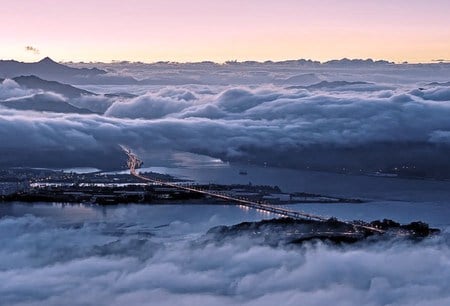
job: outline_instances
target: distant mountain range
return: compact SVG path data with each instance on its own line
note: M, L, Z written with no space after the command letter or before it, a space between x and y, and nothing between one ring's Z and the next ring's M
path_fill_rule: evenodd
M30 96L13 98L2 101L0 99L0 106L21 110L42 111L64 113L76 113L85 114L92 113L103 114L106 108L113 103L113 100L109 101L105 100L104 107L97 107L88 105L83 103L78 103L82 97L96 96L100 96L99 94L75 87L71 85L58 82L45 80L33 75L28 76L22 76L11 78L24 89L32 89L38 91ZM130 99L137 96L124 92L122 93L115 93L105 94L104 97L109 98L123 98ZM0 77L0 84L5 80Z
M88 78L106 74L106 71L95 68L75 68L60 64L47 57L35 63L26 63L13 60L0 60L0 77L5 78L12 78L25 75L34 75L44 79L55 80L67 80L79 78Z
M374 69L398 66L402 68L399 73L407 75L414 73L406 69L407 65L398 65L392 62L381 60L377 61L370 59L347 59L333 60L323 63L316 61L300 59L296 60L258 62L254 61L246 61L242 62L230 61L221 64L212 62L185 63L159 62L150 64L125 62L87 64L83 63L58 63L47 57L37 62L27 63L11 60L0 60L0 78L13 78L33 75L42 79L74 85L163 85L210 84L224 85L237 84L248 84L263 83L281 85L301 86L313 85L323 80L320 71L329 69L333 70ZM146 70L150 73L142 74L142 80L119 72L131 70L139 71ZM428 67L432 69L450 64L434 63L430 64L415 64L421 67ZM266 71L273 69L280 71L280 75L272 75ZM314 69L314 72L307 73L306 69Z
M107 71L96 68L76 68L61 64L54 61L48 57L37 62L31 63L20 62L13 60L0 60L0 79L10 78L11 79L22 76L34 76L42 79L55 81L72 84L121 85L165 85L200 84L197 80L187 77L181 78L179 77L175 79L165 76L140 80L127 76L108 74Z
M73 113L84 114L95 113L87 109L74 106L67 102L66 99L73 99L80 98L83 96L93 96L98 94L69 85L57 82L44 80L36 76L32 75L33 76L22 76L11 78L24 89L33 89L43 92L38 92L29 96L9 99L0 102L0 105L4 107L20 110L41 111L64 113ZM0 82L4 82L1 78Z
M96 68L76 67L76 63L61 64L54 61L48 57L37 62L31 63L20 62L13 60L0 60L0 78L12 78L23 76L33 75L43 79L78 85L94 84L99 85L173 85L196 84L203 84L204 80L196 78L195 74L188 74L183 76L178 74L160 74L139 80L131 76L110 73L106 70ZM391 65L395 63L384 61L349 59L336 60L323 63L315 61L300 59L302 60L290 60L277 62L269 61L264 62L250 61L239 62L235 61L231 61L221 64L210 62L188 63L181 63L161 62L150 64L142 64L151 69L158 68L171 70L172 68L183 69L191 69L203 71L207 73L209 69L215 68L226 69L232 69L242 67L243 69L261 67L259 68L281 67L290 66L288 67L318 68L322 67L341 68L345 67L350 68ZM300 74L284 80L282 79L274 79L273 83L290 85L310 83L311 84L321 80L312 74ZM126 65L127 61L110 65ZM97 63L101 66L104 63ZM134 62L129 64L136 65Z

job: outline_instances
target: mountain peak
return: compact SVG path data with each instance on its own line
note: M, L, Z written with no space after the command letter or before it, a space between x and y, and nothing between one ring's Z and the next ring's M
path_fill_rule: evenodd
M40 63L55 64L57 63L49 57L47 57L43 58L43 59L38 62Z

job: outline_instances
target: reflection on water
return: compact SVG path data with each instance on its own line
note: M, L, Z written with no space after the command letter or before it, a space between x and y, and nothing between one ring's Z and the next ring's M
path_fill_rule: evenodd
M304 192L349 198L358 198L370 200L385 201L423 202L438 203L450 203L450 181L418 180L387 177L381 177L333 173L246 165L232 164L203 155L187 153L172 153L166 152L164 166L156 159L148 158L144 160L146 167L139 170L143 172L154 172L171 175L181 179L194 181L203 184L213 183L222 184L239 184L276 185L286 192ZM126 174L129 170L122 170L114 172L107 172ZM246 175L240 175L241 169L245 169Z
M360 204L350 204L346 203L338 204L304 204L290 205L291 208L297 209L324 216L331 217L336 217L343 220L362 220L367 221L380 220L386 218L402 223L409 223L415 221L422 221L441 228L450 226L450 205L446 203L431 203L405 202L376 201Z
M125 223L134 222L152 227L157 227L164 224L169 224L175 222L194 224L197 230L205 231L214 226L224 224L233 224L246 221L254 221L262 219L265 215L252 210L241 210L235 205L143 205L138 204L107 206L101 206L93 204L67 204L55 203L51 204L43 203L36 203L32 204L16 202L16 203L0 205L0 218L5 217L21 217L29 214L38 217L48 218L61 223L106 222L110 223L121 222Z
M230 225L242 222L274 218L279 216L266 212L258 211L237 205L195 205L191 204L181 205L142 205L136 204L128 205L102 206L91 204L66 204L56 203L52 204L38 203L17 203L0 205L0 218L8 216L19 217L29 214L39 217L50 218L60 223L95 222L135 222L152 227L178 222L194 225L196 231L206 231L211 227L219 225ZM402 223L407 223L420 220L441 228L450 227L450 206L444 203L420 203L388 202L371 202L359 204L306 204L288 205L284 207L311 213L331 217L333 216L343 220L357 220L372 221L378 219L392 219Z
M296 192L301 191L326 195L366 199L368 203L358 204L306 204L290 205L289 208L325 216L334 216L344 220L362 220L369 221L386 218L396 220L403 223L419 220L429 223L434 226L448 226L450 222L450 181L410 180L395 178L362 176L254 166L245 166L247 176L239 175L242 165L227 164L219 160L204 156L185 153L173 153L171 160L173 167L151 167L140 169L141 172L151 171L171 175L181 179L192 180L198 183L239 184L276 185L286 192ZM129 215L141 222L156 226L172 222L198 223L204 231L210 226L271 218L278 216L231 205L126 205L103 207L94 205L30 204L17 203L0 205L0 216L19 216L27 214L55 218L63 222L69 221L82 222L91 220L102 221L113 219L120 213L125 223ZM117 173L128 173L127 169Z
M240 175L239 171L243 167L239 165L228 164L221 167L209 167L205 166L200 168L192 167L148 167L140 169L141 172L154 172L168 174L182 179L191 180L204 184L212 183L225 184L246 184L250 183L258 185L276 185L286 192L297 192L301 191L325 195L352 198L359 198L371 200L394 201L450 203L450 181L414 180L397 178L349 175L301 170L297 170L252 166L246 166L248 175ZM129 173L126 169L118 173Z

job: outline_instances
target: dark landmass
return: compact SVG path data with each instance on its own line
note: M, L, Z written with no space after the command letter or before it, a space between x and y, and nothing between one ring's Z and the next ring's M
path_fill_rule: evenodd
M284 67L282 68L297 66L307 68L319 68L323 67L338 68L362 68L375 67L398 66L405 66L405 64L397 64L384 60L362 59L354 59L342 58L323 62L307 59L293 59L278 61L269 60L265 61L258 61L250 60L244 61L230 60L223 63L217 63L212 61L190 62L161 61L150 63L123 61L117 61L109 65L113 66L115 65L119 66L124 65L147 66L157 68L164 68L168 69L173 68L180 68L187 67L192 69L221 68L246 67ZM66 64L73 66L81 66L102 65L107 64L102 62L92 63L81 63L67 62ZM408 64L412 66L423 65L439 66L446 63L433 63L429 64Z
M442 67L450 65L446 63L412 64L397 64L383 60L361 59L342 59L323 62L301 59L278 61L267 61L263 62L253 61L228 61L224 63L216 63L208 61L187 63L165 62L148 63L123 61L110 64L100 63L58 63L47 57L38 62L27 63L11 60L0 60L0 78L12 78L24 75L35 75L41 78L60 81L71 84L84 85L90 84L105 85L172 85L201 84L205 83L204 78L198 76L209 74L211 69L225 73L229 71L255 69L277 69L283 71L294 68L313 69L331 69L336 70L345 69L386 69L386 67L396 67L399 73L406 74L417 67L430 69L435 72ZM268 83L292 85L299 84L312 84L321 80L317 76L305 74L290 77L285 79L265 77L258 78ZM139 79L130 76L117 74L121 67L133 65L150 69L164 70L165 74ZM194 72L191 76L180 76L177 71L183 69ZM215 84L230 85L230 81L225 78L222 80L218 80ZM243 78L238 81L242 84L249 81ZM96 67L105 67L100 70ZM175 69L175 73L169 73Z
M35 75L41 78L53 80L57 80L61 79L68 80L75 78L88 78L106 74L106 71L95 68L75 68L57 63L48 57L47 57L38 62L30 63L26 63L13 60L0 60L0 76L4 78L12 78L24 75Z
M36 89L45 91L49 91L60 94L68 98L78 98L84 95L97 95L94 93L86 90L80 89L70 85L61 83L60 82L52 81L45 80L33 75L27 76L19 76L12 79L21 86L27 88L32 89Z
M13 77L12 80L25 89L31 89L37 91L32 96L19 97L0 101L0 105L10 108L21 110L44 111L60 113L67 113L90 114L90 113L103 114L106 110L114 101L110 99L120 98L130 99L138 96L124 92L120 92L101 95L90 91L84 90L74 86L56 81L50 81L42 79L34 75ZM82 101L84 97L90 97L111 98L104 99L103 105L91 105ZM0 84L4 80L0 79Z
M293 244L300 244L307 241L321 241L334 244L347 244L356 243L362 241L375 241L397 237L408 239L419 240L435 234L440 233L440 229L430 228L428 224L419 221L404 225L391 220L374 221L369 223L361 221L355 221L351 223L342 222L332 218L326 221L303 220L299 220L288 218L280 218L276 219L264 220L257 222L245 222L231 226L220 226L212 228L208 231L205 237L205 241L220 243L240 237L249 237L261 244L275 246ZM384 231L384 233L376 233L358 226L363 225L373 227Z
M0 60L0 77L5 78L13 78L26 75L33 75L43 79L50 80L59 81L71 84L76 84L80 85L85 84L110 85L128 85L139 84L139 81L131 77L110 74L105 70L99 69L95 67L89 68L83 67L79 68L70 66L55 62L51 58L47 57L37 62L21 62L13 60Z
M6 107L18 110L25 110L45 112L66 113L89 114L95 113L85 108L79 108L72 105L68 103L61 97L53 96L46 94L36 94L29 97L15 99L11 99L6 101L0 101L0 105Z
M157 184L147 185L128 175L127 179L123 181L102 179L85 183L78 181L34 183L29 187L0 197L0 201L7 202L50 202L73 203L92 203L104 205L125 204L213 204L217 203L230 205L229 201L222 200L193 191L189 191ZM199 189L220 192L239 198L244 198L273 205L303 203L363 203L358 199L350 199L331 197L314 194L304 193L287 194L279 192L273 193L277 188L269 186L234 185L192 185ZM164 175L160 175L160 179L164 179Z
M135 177L128 174L122 174L95 172L83 174L43 169L13 168L15 169L0 170L0 201L9 202L21 201L26 202L54 202L77 203L116 204L132 203L153 204L176 204L191 203L200 204L227 203L226 201L193 191L185 190L161 184L148 184ZM202 190L206 190L216 193L226 194L231 197L275 205L284 204L307 203L363 203L358 199L343 198L303 192L287 193L282 192L278 186L254 185L250 183L245 185L237 184L226 185L212 184L200 185L163 174L151 172L142 174L155 180L182 184Z
M69 103L67 99L73 99L80 98L84 96L96 96L97 94L66 84L54 81L45 80L33 75L28 76L21 76L11 79L23 88L38 90L43 92L38 92L30 96L16 98L0 101L0 106L2 106L18 110L25 110L45 112L66 113L89 114L97 113L86 108L78 107Z

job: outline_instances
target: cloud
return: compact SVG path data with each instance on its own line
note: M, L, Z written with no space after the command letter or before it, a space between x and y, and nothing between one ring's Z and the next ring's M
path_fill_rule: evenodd
M149 94L130 100L132 101L115 103L106 111L105 115L113 117L132 118L138 118L155 119L165 117L166 115L179 112L191 105L185 101L176 101L162 97L156 97L153 95Z
M180 88L164 87L149 90L136 98L83 97L78 99L64 99L66 103L100 112L105 111L105 115L48 114L4 110L0 111L0 136L7 141L0 145L4 152L22 151L2 160L6 165L16 158L15 164L26 161L31 162L40 156L49 156L48 150L58 150L61 162L75 159L75 152L90 152L81 155L90 159L89 165L93 166L100 161L120 164L119 159L123 157L114 147L119 143L127 144L134 148L152 151L161 149L199 153L228 160L252 160L258 163L268 161L274 165L294 167L309 167L328 170L343 168L374 170L409 163L431 171L446 172L450 165L444 154L449 143L443 135L450 130L448 102L443 99L446 92L439 88L418 91L402 87L389 91L338 91L295 89L287 89L275 86L232 87L210 86L185 86ZM1 94L9 97L19 89L7 80L7 86L3 85ZM49 103L53 94L40 93L34 103ZM34 155L19 156L29 150L31 144ZM103 154L120 154L113 158L105 159Z
M31 52L36 55L40 54L40 50L34 47L29 45L30 46L26 46L25 49L27 52Z
M96 95L98 96L90 95L84 95L78 98L71 99L67 102L76 107L87 109L93 112L101 114L105 113L106 111L115 101L120 100L120 98L109 98L103 95Z
M394 65L377 64L347 65L321 65L317 63L309 63L301 60L297 61L278 62L229 64L203 63L179 63L163 62L150 64L140 63L105 63L83 64L72 64L78 67L97 67L122 76L130 76L140 80L148 79L149 84L162 85L198 84L213 85L240 86L262 85L275 84L281 86L305 86L324 81L358 81L378 83L378 86L405 84L414 84L430 82L447 82L450 78L450 70L448 64Z
M412 91L412 94L422 98L426 100L437 101L444 101L449 102L450 100L450 87L437 87L433 88L424 90L416 90Z
M249 161L259 164L266 162L273 166L308 168L334 171L345 168L351 171L389 169L406 164L416 165L423 173L447 175L450 170L450 163L445 156L448 145L446 134L450 129L448 87L435 85L423 85L433 68L427 66L399 68L385 67L338 69L309 72L278 64L273 66L197 64L143 64L121 63L110 67L121 67L131 75L147 78L162 75L166 78L197 78L203 85L158 86L134 85L91 85L85 88L101 94L97 96L75 98L59 97L66 104L90 110L99 115L76 114L76 109L67 108L67 114L37 113L14 111L3 108L0 114L0 134L6 141L0 145L1 150L8 153L0 162L4 165L27 163L46 163L54 153L61 157L57 162L70 164L76 159L76 151L92 166L98 167L97 162L109 163L109 167L114 167L123 157L116 148L119 142L143 151L180 151L203 154L229 161ZM0 86L0 96L3 100L28 99L34 105L56 102L53 94L41 91L30 91L20 87L11 80L5 80ZM299 75L313 76L327 81L311 86L296 86L289 88L281 82L273 85L270 80L297 80ZM443 66L432 76L441 83L450 70ZM31 150L24 144L33 144L33 153L27 154ZM120 92L130 94L112 95L101 95Z
M0 82L0 100L5 100L11 98L17 98L29 95L33 93L35 91L25 89L20 87L21 86L14 81L15 80L8 79L4 79L3 82Z
M448 289L450 253L447 235L416 243L397 241L387 241L369 245L334 247L320 243L275 248L261 245L245 237L236 238L222 244L212 242L200 243L196 239L204 232L199 228L219 222L208 218L203 207L202 217L192 223L186 220L175 221L180 210L174 206L175 214L171 214L169 226L160 231L147 226L161 221L163 210L156 208L150 210L128 206L123 208L109 209L106 220L98 223L99 214L91 209L72 207L76 220L60 222L56 219L29 215L18 217L5 217L0 219L0 293L3 303L10 305L83 305L87 304L106 305L141 305L150 303L160 305L190 305L197 304L220 305L297 305L305 301L310 305L328 305L332 303L339 305L446 305L450 300ZM77 208L85 216L78 220ZM147 220L142 223L143 214Z
M217 106L228 112L233 113L240 113L252 108L262 103L276 100L280 95L275 92L268 92L254 93L245 89L238 88L234 88L225 91L220 94L216 102Z
M48 92L22 88L12 80L4 80L0 85L0 100L14 102L29 99L30 104L65 103L95 111L101 114L79 114L14 110L0 105L0 166L70 166L121 167L125 157L117 145L124 144L142 152L165 150L199 153L234 161L268 162L274 166L309 167L334 171L340 167L372 169L410 163L423 170L442 175L450 173L448 154L450 147L450 103L448 88L435 85L417 89L427 78L443 82L449 74L445 67L433 74L428 67L400 70L318 71L311 77L326 80L363 80L377 83L335 88L286 88L282 81L299 74L298 67L247 68L206 64L199 66L158 65L154 66L122 64L125 71L133 76L157 78L159 74L176 83L188 76L208 85L158 86L110 86L92 85L96 90L108 92L129 92L139 96L133 98L96 96L71 99ZM242 237L219 244L197 240L209 227L228 222L206 208L187 214L174 206L167 215L176 216L161 233L148 225L164 225L164 213L156 209L147 215L135 207L119 207L99 221L100 211L88 211L83 207L70 207L78 210L63 222L46 217L26 216L0 218L0 305L37 305L86 304L113 305L154 303L160 305L272 305L276 304L297 305L306 302L310 305L446 305L450 303L448 288L450 255L448 229L439 237L417 243L390 241L356 247L332 247L320 243L294 247L272 248ZM305 81L302 76L292 78L289 82ZM207 221L198 222L201 214L207 215ZM181 215L194 219L180 220Z
M190 107L185 109L181 112L176 115L176 117L183 118L187 118L194 117L212 119L218 119L223 118L227 116L227 113L219 108L219 107L213 104L205 104L203 105Z
M198 99L195 94L188 90L168 87L155 92L148 92L136 98L131 99L127 101L118 101L110 106L105 113L106 116L125 118L136 118L155 119L162 118L170 114L178 113L187 108L195 104Z

